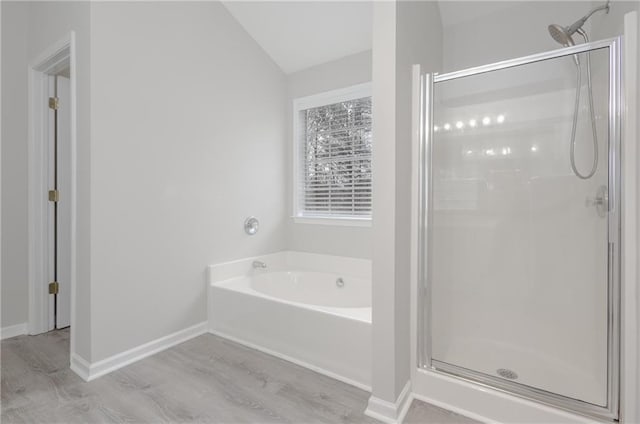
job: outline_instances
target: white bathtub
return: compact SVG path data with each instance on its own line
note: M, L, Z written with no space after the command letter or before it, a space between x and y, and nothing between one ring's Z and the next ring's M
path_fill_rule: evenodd
M210 332L282 358L370 391L371 379L371 264L368 260L295 252L282 252L274 254L209 266L208 315ZM267 269L254 269L251 264L257 260L266 263Z

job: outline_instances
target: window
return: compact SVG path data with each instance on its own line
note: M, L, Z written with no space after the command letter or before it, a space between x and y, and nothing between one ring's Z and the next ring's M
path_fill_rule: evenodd
M294 100L294 218L299 222L304 222L364 225L370 224L372 205L371 186L372 128L371 89L370 84L364 84Z

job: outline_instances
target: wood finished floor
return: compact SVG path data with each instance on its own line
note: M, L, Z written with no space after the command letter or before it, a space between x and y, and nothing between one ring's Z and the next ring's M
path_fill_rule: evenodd
M69 331L62 330L36 336L21 336L1 341L1 420L2 424L17 423L369 423L379 423L363 414L369 393L287 362L209 334L200 336L88 383L82 380L68 368ZM445 424L469 424L475 421L415 400L406 418L406 423Z

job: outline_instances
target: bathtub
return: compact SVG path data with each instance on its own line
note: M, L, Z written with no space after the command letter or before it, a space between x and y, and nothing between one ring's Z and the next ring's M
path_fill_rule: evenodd
M209 332L276 356L366 390L371 390L371 263L367 260L288 251L209 266L208 274L208 316ZM261 261L267 265L267 269L253 268L253 261Z

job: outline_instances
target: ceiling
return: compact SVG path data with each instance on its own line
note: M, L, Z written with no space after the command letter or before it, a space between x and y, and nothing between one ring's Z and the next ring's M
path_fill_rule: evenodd
M373 2L368 0L344 1L321 0L311 1L302 0L276 1L246 1L228 0L222 2L234 17L273 60L288 74L350 55L372 49ZM441 21L444 27L463 24L486 16L503 13L508 9L518 5L519 1L484 1L472 0L452 1L438 0Z
M373 6L371 1L227 1L222 2L233 16L287 75L291 73L357 53L371 49L372 45L372 32Z

